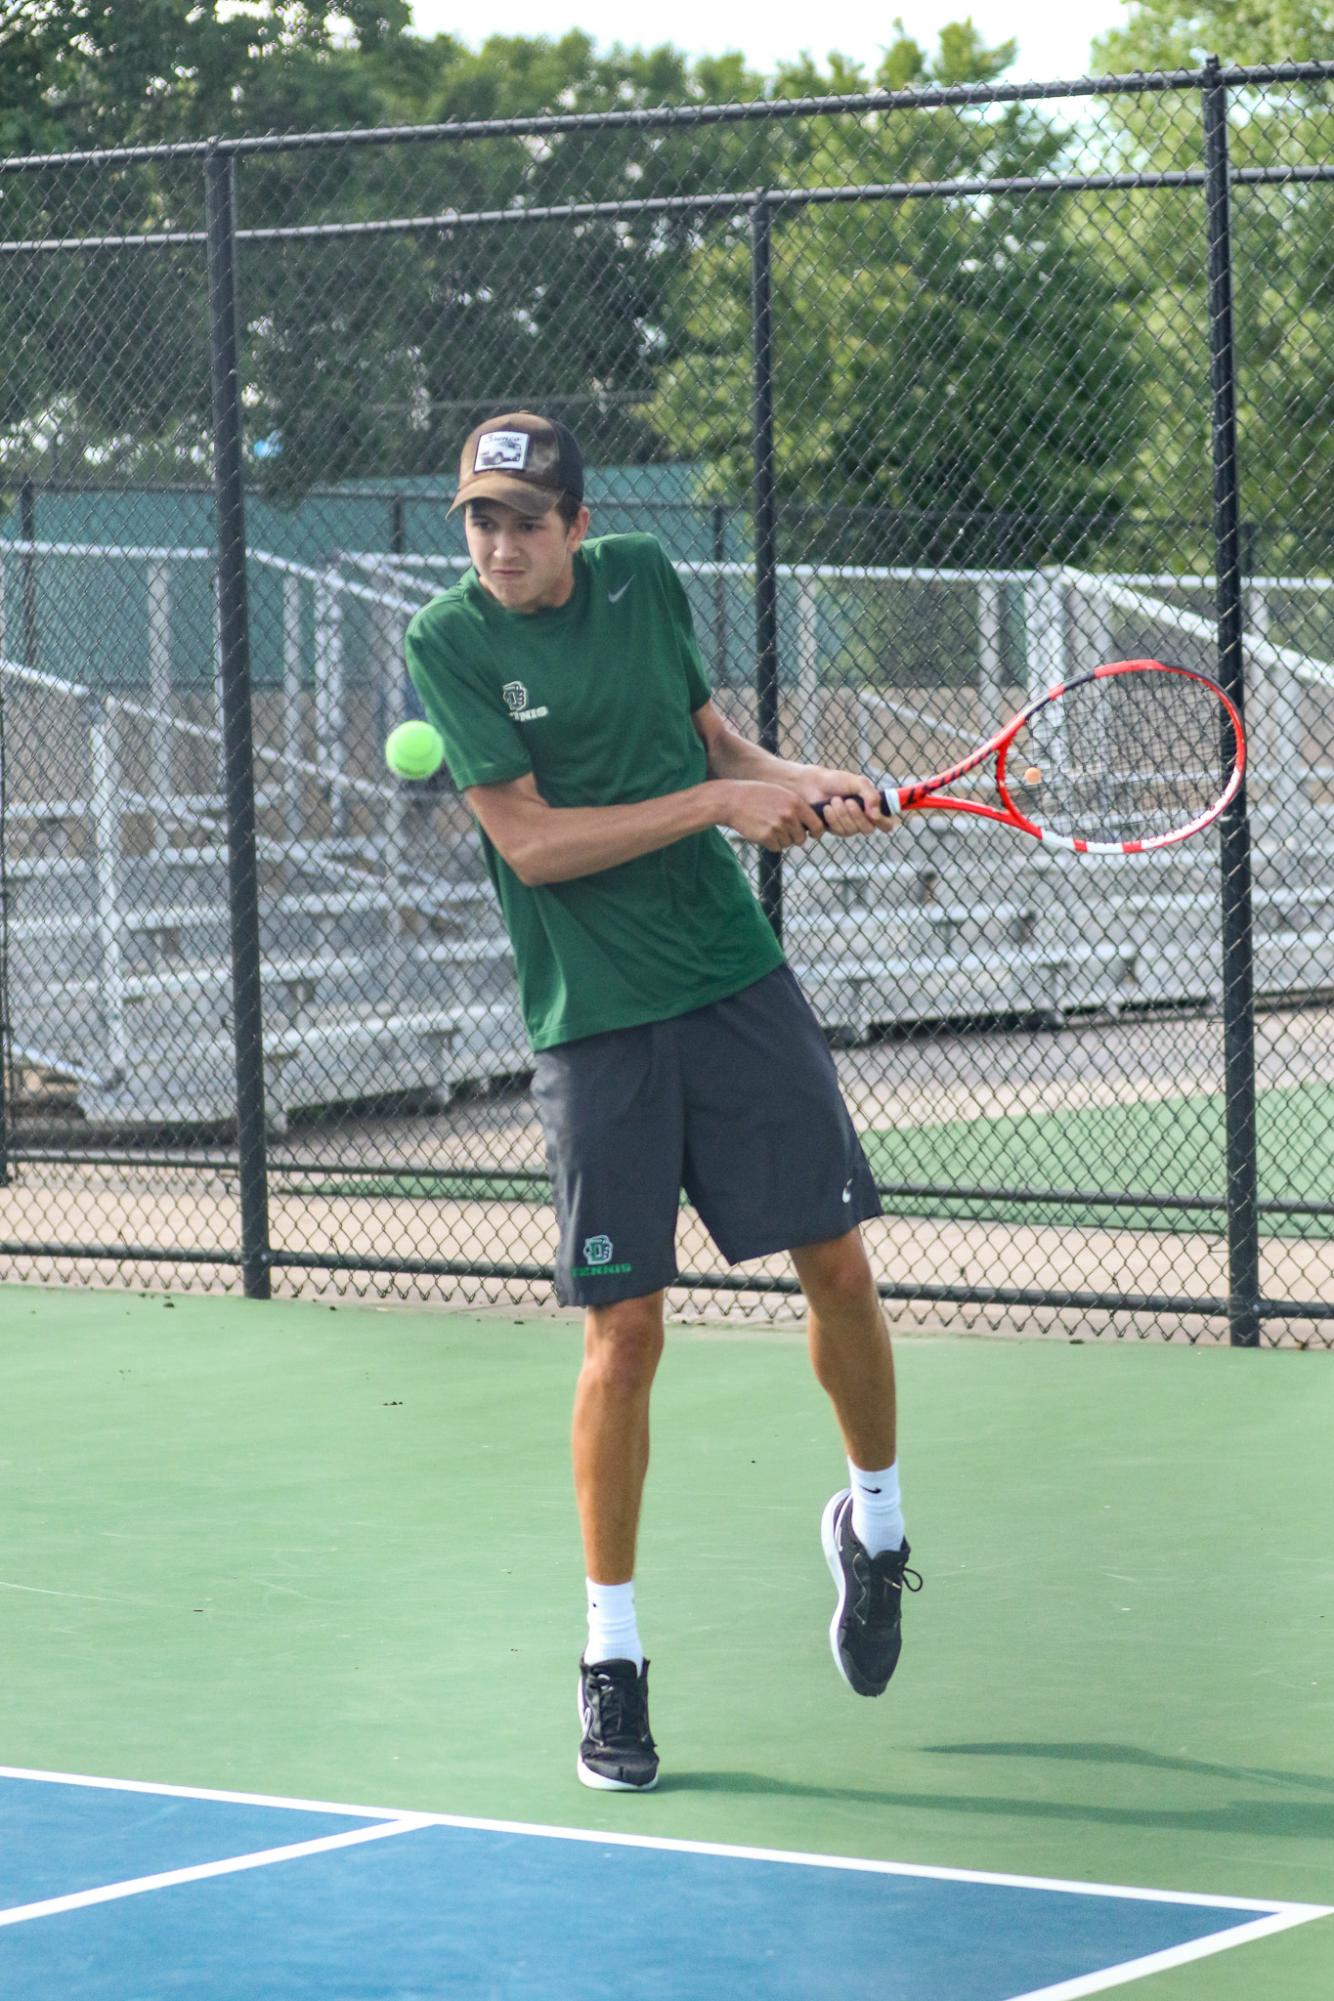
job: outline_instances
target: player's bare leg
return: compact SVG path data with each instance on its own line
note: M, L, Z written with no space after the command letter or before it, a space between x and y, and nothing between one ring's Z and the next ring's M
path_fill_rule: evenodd
M821 1541L838 1595L829 1634L833 1657L844 1682L859 1695L876 1696L884 1692L897 1664L901 1647L901 1608L904 1585L915 1589L921 1580L906 1567L910 1548L903 1531L896 1452L896 1402L892 1348L881 1305L859 1230L792 1253L809 1308L809 1337L813 1365L835 1408L847 1452L850 1484L830 1498L821 1521Z
M811 1359L817 1377L832 1401L850 1460L865 1468L889 1467L896 1457L896 1402L894 1368L889 1334L860 1231L854 1228L843 1236L793 1251L793 1262L809 1308L808 1329Z
M633 1575L638 1521L649 1456L649 1398L664 1341L663 1292L586 1311L585 1356L576 1391L572 1435L574 1479L588 1576L610 1585L629 1581Z
M576 1391L572 1437L574 1479L584 1545L589 1609L589 1639L580 1670L580 1710L583 1732L576 1772L583 1783L600 1789L647 1790L657 1783L658 1760L648 1721L647 1674L634 1605L633 1578L638 1522L649 1456L649 1399L664 1340L662 1292L586 1312L585 1355Z

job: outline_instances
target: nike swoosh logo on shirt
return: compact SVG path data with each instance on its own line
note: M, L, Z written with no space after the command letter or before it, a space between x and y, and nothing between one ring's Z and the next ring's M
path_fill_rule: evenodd
M616 592L608 592L608 604L616 604L623 597L630 587L633 580L632 578L626 581Z

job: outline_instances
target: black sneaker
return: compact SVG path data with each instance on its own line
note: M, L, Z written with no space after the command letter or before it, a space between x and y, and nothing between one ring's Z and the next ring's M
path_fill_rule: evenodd
M606 1790L649 1790L658 1782L659 1762L648 1719L647 1660L638 1670L630 1660L613 1660L594 1664L580 1663L579 1710L583 1734L577 1762L577 1776L588 1787Z
M903 1590L919 1591L922 1580L918 1573L907 1568L909 1544L872 1558L852 1531L852 1495L848 1489L833 1495L824 1511L821 1527L823 1549L839 1595L829 1633L835 1663L848 1686L859 1695L874 1697L883 1693L897 1665L902 1643L901 1604Z

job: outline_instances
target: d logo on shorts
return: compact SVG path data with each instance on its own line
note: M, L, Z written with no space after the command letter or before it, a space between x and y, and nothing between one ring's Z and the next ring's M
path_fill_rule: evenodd
M605 1265L611 1260L613 1249L612 1240L605 1235L596 1235L585 1240L583 1250L585 1261L591 1265Z

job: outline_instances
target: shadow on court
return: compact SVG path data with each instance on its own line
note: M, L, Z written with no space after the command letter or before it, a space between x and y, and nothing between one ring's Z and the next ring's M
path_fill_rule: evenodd
M691 1769L663 1777L662 1789L797 1799L862 1806L872 1812L901 1811L1077 1823L1178 1830L1184 1833L1237 1835L1247 1837L1334 1840L1334 1798L1327 1804L1288 1799L1250 1801L1232 1798L1213 1807L1175 1809L1164 1806L1122 1807L1106 1805L1095 1798L1059 1801L1027 1798L1018 1793L993 1794L879 1790L786 1781L747 1771L703 1771ZM1298 1787L1308 1782L1300 1774L1273 1774L1274 1784ZM1063 1755L1016 1745L1012 1750L1031 1755ZM1250 1775L1238 1772L1231 1784Z
M1253 1766L1211 1763L1195 1758L1169 1755L1126 1744L1097 1742L1066 1743L1025 1741L928 1745L922 1747L926 1753L952 1756L1053 1759L1083 1764L1107 1764L1222 1779L1230 1783L1255 1782L1327 1792L1334 1805L1334 1778L1303 1771L1266 1769Z

